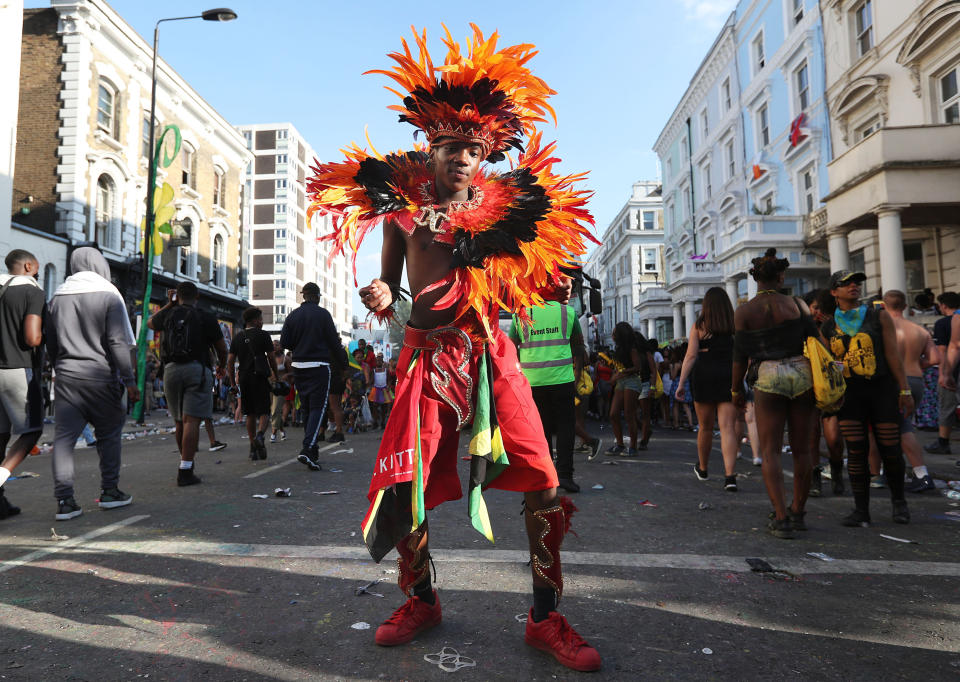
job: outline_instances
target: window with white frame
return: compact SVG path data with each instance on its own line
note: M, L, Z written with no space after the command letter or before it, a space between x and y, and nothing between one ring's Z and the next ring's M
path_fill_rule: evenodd
M792 18L794 26L800 23L804 15L804 0L791 0L792 8Z
M142 133L141 154L145 161L150 158L150 140L151 122L149 116L144 116L142 123Z
M794 73L794 80L796 96L797 113L805 111L808 107L810 103L810 88L808 62L804 60Z
M801 171L799 178L799 183L801 198L801 209L807 213L811 213L815 210L817 202L816 177L815 167L811 165Z
M274 279L274 289L279 290L286 289L286 280L282 279Z
M683 202L682 211L681 215L685 218L689 216L691 194L689 188L684 188L682 194Z
M736 173L736 162L734 154L734 140L730 139L726 143L724 147L725 160L727 172L727 179L733 178Z
M753 69L754 74L758 73L764 68L765 64L764 36L763 31L760 31L751 43L751 49Z
M279 203L275 205L275 214L280 215L287 215L287 205L284 203Z
M862 124L855 128L854 135L855 142L858 142L870 136L880 128L880 117L878 115L872 117Z
M213 201L214 205L223 208L225 205L225 175L224 171L218 168L214 168L214 186Z
M225 288L226 282L225 253L224 238L219 234L214 237L213 247L211 279L214 285L221 288Z
M872 0L864 0L853 9L854 21L856 52L858 58L864 55L872 48L874 43L873 30L872 7Z
M279 166L285 166L288 162L288 154L276 154L276 164L279 168Z
M705 142L709 135L709 121L707 108L700 112L700 126L702 141Z
M939 106L941 114L941 119L943 123L952 124L960 123L960 93L958 93L958 76L960 76L960 66L954 66L951 70L939 78L940 90L940 95Z
M189 187L195 190L197 181L196 177L197 159L197 155L195 150L190 144L183 142L181 149L181 159L182 173L181 184Z
M275 263L278 264L286 264L287 262L287 255L285 254L275 254Z
M243 135L245 139L247 150L252 149L252 131L243 131ZM249 171L249 166L248 169Z
M189 271L189 261L190 251L189 247L178 247L178 273L185 276L189 276L188 269Z
M113 217L116 203L116 185L108 175L104 174L98 178L96 199L95 222L95 239L98 244L107 248L116 249L113 226L114 221Z
M709 162L702 167L702 177L705 196L705 200L709 200L712 196L711 167Z
M730 79L726 78L721 84L720 93L721 111L725 113L730 110L732 106L731 91Z
M688 138L685 136L681 138L681 157L684 163L689 159L689 145Z
M119 140L119 94L117 88L111 83L105 79L100 79L98 85L97 112L97 128L116 140Z
M275 229L275 240L286 240L287 234L286 235L286 229Z
M656 215L654 211L642 211L642 230L656 230Z
M287 312L287 305L273 305L273 311L274 323L277 324L284 322Z
M658 248L654 247L643 248L643 272L659 272Z
M277 179L275 182L275 190L286 190L288 187L288 180L284 179Z
M284 129L277 129L276 132L276 140L284 140L288 139L288 130Z
M758 139L758 146L762 148L770 145L769 113L768 106L765 102L756 110L756 124Z
M759 198L759 206L761 214L766 215L772 215L774 211L774 193L771 191Z

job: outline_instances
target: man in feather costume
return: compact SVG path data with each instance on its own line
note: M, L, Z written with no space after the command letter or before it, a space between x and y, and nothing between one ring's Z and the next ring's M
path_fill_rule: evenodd
M331 214L333 225L331 258L349 248L354 253L367 233L383 225L382 275L358 291L365 306L380 319L391 319L393 303L406 293L399 283L405 264L412 307L399 360L395 402L375 462L362 531L371 556L378 562L394 547L398 550L399 584L408 600L376 630L378 645L401 645L441 621L440 601L430 581L427 510L463 495L456 464L460 429L469 429L471 460L467 507L473 526L493 542L493 534L482 491L488 487L524 493L524 516L530 544L534 604L527 620L525 642L549 653L566 666L585 671L600 669L601 659L556 610L563 588L559 550L575 507L557 494L557 477L528 382L519 370L515 347L500 330L496 319L501 308L525 317L527 307L570 298L570 280L561 271L582 256L593 220L585 206L589 192L573 188L585 175L554 176L553 144L542 147L536 126L554 113L546 101L554 92L526 67L535 52L531 44L497 49L497 33L486 39L475 25L465 56L447 31L445 64L435 67L426 47L426 33L414 35L418 53L415 57L405 40L391 71L373 71L391 77L399 86L402 105L391 107L426 136L427 145L385 156L350 146L344 162L316 164L308 185L312 212ZM511 148L520 153L512 170L498 175L480 164L503 160Z

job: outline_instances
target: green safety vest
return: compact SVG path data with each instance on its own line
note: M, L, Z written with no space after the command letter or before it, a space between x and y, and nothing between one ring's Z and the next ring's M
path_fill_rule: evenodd
M530 308L528 312L533 324L525 329L514 316L514 324L523 340L518 344L520 365L531 386L556 385L575 381L574 366L570 344L570 338L575 328L579 327L573 307L553 302L542 308Z

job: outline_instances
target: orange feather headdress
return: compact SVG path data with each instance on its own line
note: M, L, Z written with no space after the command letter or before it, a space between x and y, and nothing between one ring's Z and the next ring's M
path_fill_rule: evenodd
M390 70L373 70L366 72L383 74L393 79L404 92L386 87L402 99L403 104L388 107L400 113L400 120L410 123L424 132L429 143L442 138L452 138L481 145L488 161L498 162L511 147L523 152L522 137L534 134L536 123L545 122L547 112L556 123L555 113L547 102L548 97L556 93L541 79L534 76L526 64L537 53L531 44L521 44L497 50L498 32L486 39L477 25L471 24L474 36L467 41L467 56L462 54L460 45L454 40L445 25L444 42L448 49L443 66L435 66L426 46L426 30L421 35L413 31L419 54L414 57L407 42L403 40L403 51L388 54L398 64Z

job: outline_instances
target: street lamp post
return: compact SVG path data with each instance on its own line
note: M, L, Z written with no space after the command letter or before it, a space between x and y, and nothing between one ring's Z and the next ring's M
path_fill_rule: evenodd
M144 237L143 291L141 329L138 339L138 385L141 397L134 409L134 416L137 423L142 423L145 403L146 377L146 323L149 317L149 306L152 287L152 247L155 217L154 197L157 171L156 162L158 151L155 147L156 116L157 64L159 29L159 23L192 19L226 22L237 18L237 13L228 8L215 8L203 12L199 15L165 18L158 20L155 25L153 43L151 84L150 124L148 154L148 175Z

